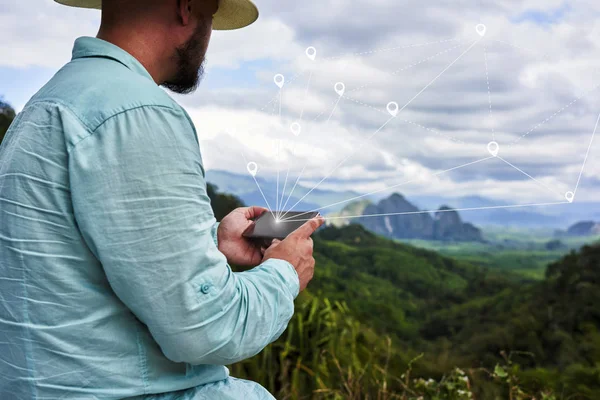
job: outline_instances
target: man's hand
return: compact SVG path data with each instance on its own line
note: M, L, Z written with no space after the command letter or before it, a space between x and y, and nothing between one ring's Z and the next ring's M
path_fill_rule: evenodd
M253 223L252 218L253 220L269 210L265 208L253 206L255 207L244 207L235 209L220 222L217 232L218 248L220 252L226 256L228 262L244 266L255 266L261 263L262 255L260 247L241 235Z
M308 221L289 235L284 241L274 240L271 246L265 252L263 262L271 258L282 259L291 263L298 273L300 284L300 291L303 291L312 278L314 274L315 261L313 257L313 241L310 236L324 223L324 219L319 216Z

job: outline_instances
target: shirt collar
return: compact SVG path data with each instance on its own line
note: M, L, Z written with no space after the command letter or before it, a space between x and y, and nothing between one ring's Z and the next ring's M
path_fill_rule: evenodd
M114 60L122 64L134 72L153 80L152 76L138 60L126 51L111 43L98 38L84 36L76 39L72 52L72 60L89 57L102 57Z

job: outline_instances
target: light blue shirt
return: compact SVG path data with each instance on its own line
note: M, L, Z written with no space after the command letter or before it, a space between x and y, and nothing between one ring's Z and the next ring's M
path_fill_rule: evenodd
M72 59L28 102L9 130L0 148L0 399L117 399L133 397L148 399L273 399L259 384L229 377L228 365L253 356L282 334L294 312L293 302L299 291L298 275L288 261L272 259L247 272L233 273L216 245L216 223L207 194L204 169L194 125L185 111L157 86L143 66L127 52L98 38L84 37L76 40Z

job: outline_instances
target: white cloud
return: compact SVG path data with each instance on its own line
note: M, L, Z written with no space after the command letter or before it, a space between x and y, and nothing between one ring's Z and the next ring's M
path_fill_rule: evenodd
M0 66L18 67L37 66L56 68L60 67L71 59L71 52L75 38L79 36L95 36L98 30L99 16L97 11L80 9L58 5L50 0L36 0L34 1L17 1L7 2L0 6L0 45L4 56L0 60Z
M600 5L590 0L572 2L556 24L514 23L515 19L530 9L551 13L563 6L563 0L497 0L493 2L436 2L379 0L282 2L267 0L261 2L260 22L245 30L214 33L208 56L209 68L239 73L249 61L263 60L267 66L255 73L261 85L255 88L201 90L183 100L197 125L206 167L245 172L243 156L261 164L261 173L271 175L291 164L293 178L305 167L304 182L315 183L334 170L321 186L370 192L408 180L417 180L405 189L420 194L476 194L520 202L547 201L554 194L498 159L442 174L444 170L488 156L486 146L493 138L500 143L502 157L551 188L561 192L574 189L600 107L600 90L586 93L600 82L600 43L596 40L600 28L594 17L600 12ZM73 38L82 34L95 35L98 12L60 7L47 0L0 6L0 44L10 55L0 61L0 65L57 67L69 59ZM581 199L595 199L599 194L597 145L582 176ZM369 138L389 117L384 106L391 100L407 106L389 125ZM284 71L287 79L279 118L278 90L272 82L273 74ZM461 56L478 37L473 27L484 22L488 28L484 39ZM338 97L332 86L340 80L346 84L346 95L332 111ZM291 134L289 126L302 115L302 132L298 138ZM303 53L308 45L317 47L317 61L311 63ZM283 141L278 164L276 155L278 139ZM310 91L306 91L310 75Z

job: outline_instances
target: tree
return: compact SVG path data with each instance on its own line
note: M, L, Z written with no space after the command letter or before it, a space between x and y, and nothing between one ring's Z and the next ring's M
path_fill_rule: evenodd
M0 97L0 143L1 143L11 123L15 117L15 112L13 108Z
M237 197L233 195L218 192L218 187L213 184L209 183L207 185L207 193L211 201L211 206L215 215L216 219L219 221L225 216L235 209L239 207L243 207L244 203Z

